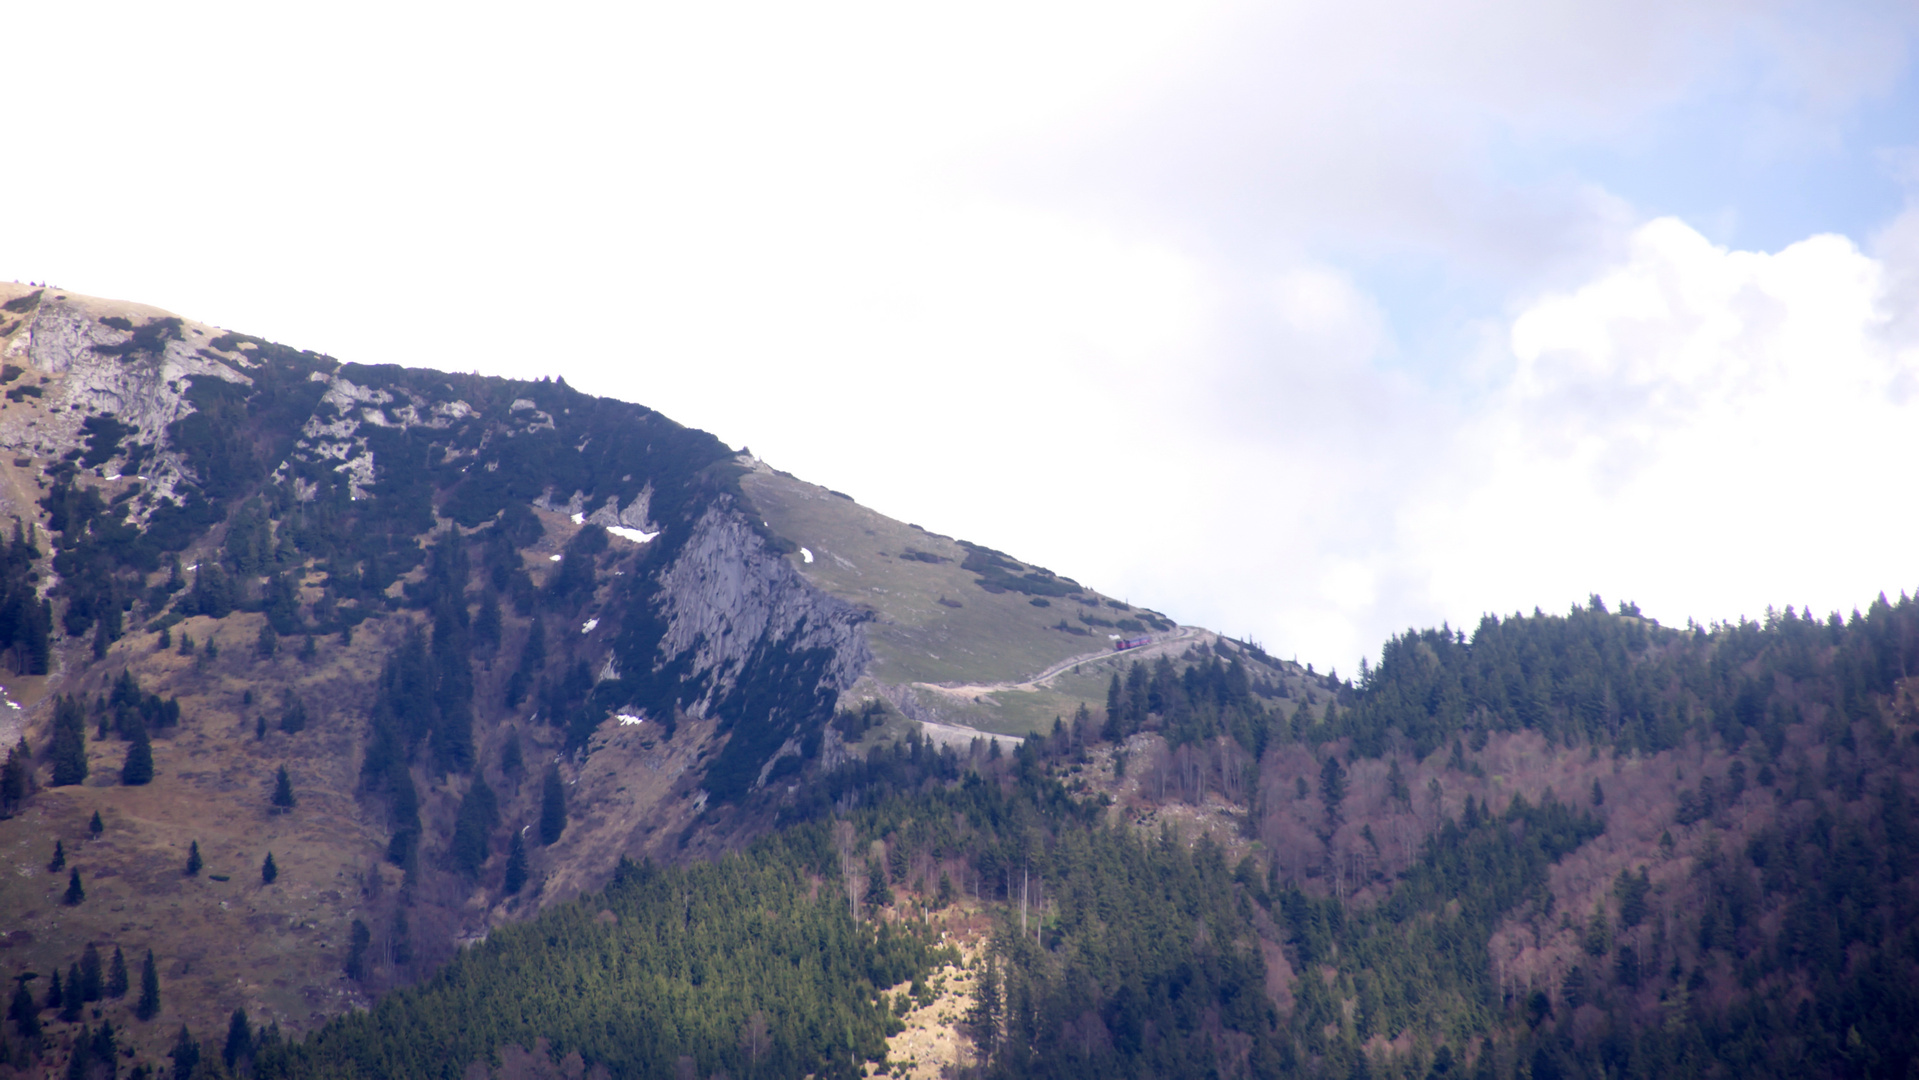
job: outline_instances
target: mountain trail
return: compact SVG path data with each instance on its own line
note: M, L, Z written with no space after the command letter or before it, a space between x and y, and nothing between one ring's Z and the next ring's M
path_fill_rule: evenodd
M1058 677L1076 668L1122 655L1134 660L1176 652L1175 646L1186 647L1217 636L1198 627L1182 626L1170 632L1150 635L1152 639L1148 644L1119 652L1104 650L1077 655L1058 662L1026 680L1015 682L964 684L914 682L911 686L954 697L969 698L1005 691L1032 692L1049 688Z

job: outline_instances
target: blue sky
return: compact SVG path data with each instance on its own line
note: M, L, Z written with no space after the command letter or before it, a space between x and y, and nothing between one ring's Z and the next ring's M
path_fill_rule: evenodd
M1132 600L1345 671L1397 629L1625 594L1666 622L1726 620L1792 602L1830 611L1919 584L1919 565L1893 539L1919 525L1890 492L1919 446L1918 76L1910 5L1796 3L1219 3L986 3L949 11L878 4L555 5L530 20L522 7L342 4L300 14L226 4L45 6L13 19L15 116L27 116L0 171L0 275L152 304L348 359L542 375L645 403L895 516L1012 551ZM1846 528L1867 505L1880 527Z

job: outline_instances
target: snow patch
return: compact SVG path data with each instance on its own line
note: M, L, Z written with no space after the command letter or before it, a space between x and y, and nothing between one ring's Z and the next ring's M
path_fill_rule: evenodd
M620 526L606 526L607 532L610 534L632 542L641 544L649 542L659 535L658 531L648 532L639 529ZM574 515L578 517L582 515Z
M554 562L558 562L562 561L563 557L561 554L554 554L549 557L549 561Z
M809 549L802 547L800 552L805 563L810 564L814 561L814 557Z
M621 726L630 726L642 724L645 722L643 717L631 714L617 714L615 718Z
M589 633L596 628L600 621L598 618L591 618L584 622L582 628L582 634Z
M583 512L576 512L571 515L571 521L576 525L584 523L585 515Z

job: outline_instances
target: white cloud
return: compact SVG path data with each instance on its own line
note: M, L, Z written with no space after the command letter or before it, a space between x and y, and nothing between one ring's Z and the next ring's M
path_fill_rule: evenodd
M1432 609L1469 622L1480 613L1560 607L1596 590L1613 599L1638 598L1650 614L1669 622L1758 616L1767 604L1846 610L1879 592L1919 583L1910 537L1919 526L1919 505L1902 496L1903 463L1919 460L1919 402L1909 392L1919 353L1888 341L1887 266L1838 236L1814 237L1773 254L1719 249L1681 222L1661 219L1635 232L1627 260L1574 291L1540 299L1512 321L1514 372L1509 387L1463 435L1453 457L1454 481L1409 507L1397 556L1425 569Z

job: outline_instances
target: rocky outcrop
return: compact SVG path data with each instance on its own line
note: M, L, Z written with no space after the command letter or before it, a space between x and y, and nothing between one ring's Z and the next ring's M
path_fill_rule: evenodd
M14 340L30 369L48 376L46 408L0 422L0 444L11 450L54 456L85 445L84 421L91 415L109 415L130 430L123 436L123 449L137 444L152 448L140 463L147 490L144 507L172 494L186 466L167 444L166 428L194 410L186 395L192 378L209 377L250 385L244 358L223 356L205 346L203 332L173 320L173 333L138 335L139 325L130 330L105 323L89 303L45 297ZM117 474L124 452L105 462L102 473Z
M723 502L706 509L671 565L660 574L658 602L667 628L658 650L665 659L691 654L693 672L712 678L704 706L732 680L764 642L779 642L794 650L825 648L833 654L824 674L837 693L852 687L873 659L861 625L866 617L857 608L814 587L785 559L772 550L737 509Z

